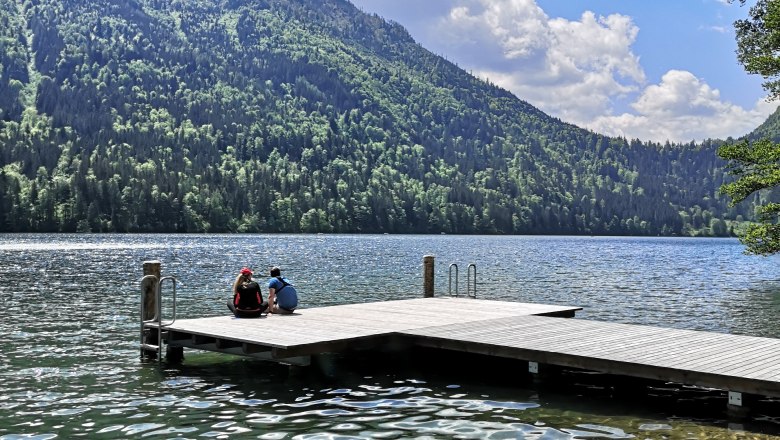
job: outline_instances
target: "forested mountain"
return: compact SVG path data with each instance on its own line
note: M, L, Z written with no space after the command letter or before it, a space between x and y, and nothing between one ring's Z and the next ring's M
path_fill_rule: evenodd
M780 107L775 112L768 117L762 124L746 137L752 140L756 140L765 138L769 138L774 142L780 142Z
M475 78L453 64L419 46L401 26L361 12L345 0L0 0L0 231L79 231L262 232L522 233L726 235L735 222L751 216L751 206L730 208L717 191L725 176L714 143L678 145L646 143L602 136L552 118L506 91Z

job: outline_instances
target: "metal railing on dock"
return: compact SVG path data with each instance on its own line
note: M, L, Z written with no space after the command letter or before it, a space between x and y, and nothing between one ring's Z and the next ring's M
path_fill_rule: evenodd
M467 296L474 298L476 298L476 287L477 271L475 263L471 263L467 268ZM473 285L472 282L471 274L473 268Z
M449 270L448 274L449 276L448 287L448 291L449 295L457 297L459 292L458 285L458 268L457 264L453 263L449 265ZM453 282L453 268L455 272L454 281L455 287L454 296L453 293L452 286Z
M141 321L140 332L140 347L141 357L150 356L150 353L154 353L159 361L162 359L162 344L164 336L164 328L173 324L176 320L176 290L177 280L174 276L159 277L153 274L147 274L140 281L141 289L140 312ZM169 322L162 319L162 286L165 281L170 281L172 284L172 304L171 308L172 318ZM147 287L151 282L154 291L150 293ZM154 308L154 313L149 319L150 308ZM147 296L151 293L153 296L153 302ZM151 302L154 303L149 308Z
M450 296L459 297L458 265L455 262L449 265L448 278L448 292ZM466 295L472 298L476 298L476 285L477 271L475 263L470 263L467 268L467 276ZM455 290L452 289L453 283L454 279ZM454 270L454 278L453 275L453 268ZM473 274L473 280L472 277L472 272Z

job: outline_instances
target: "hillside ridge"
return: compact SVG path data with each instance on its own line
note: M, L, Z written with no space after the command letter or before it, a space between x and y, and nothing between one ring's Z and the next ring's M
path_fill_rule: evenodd
M605 137L551 117L505 90L477 78L417 44L402 26L362 12L344 0L132 0L120 3L91 0L0 0L0 205L0 231L321 232L697 235L727 235L753 212L748 204L732 209L716 191L724 179L723 164L714 154L719 142L673 145ZM35 89L34 99L25 98L25 90Z

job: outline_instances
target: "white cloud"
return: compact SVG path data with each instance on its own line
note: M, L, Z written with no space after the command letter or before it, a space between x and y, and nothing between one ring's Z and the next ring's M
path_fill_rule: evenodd
M663 76L660 84L647 86L641 95L632 105L637 114L625 113L617 116L601 115L585 125L594 130L608 134L658 141L667 140L682 142L712 138L724 138L746 134L762 123L777 108L777 103L768 103L764 100L757 101L752 111L733 104L722 101L718 90L712 88L688 71L670 70Z
M700 29L711 31L722 34L730 34L732 31L732 29L728 27L724 26L720 26L712 25L714 26L700 27Z
M718 91L687 71L669 70L658 84L648 84L639 57L631 51L639 30L630 17L619 14L599 17L587 10L577 21L550 17L532 0L463 0L438 26L440 41L447 52L467 55L470 59L461 58L474 73L507 89L546 112L563 120L610 135L618 135L645 140L686 142L692 140L743 135L759 125L777 105L758 104L751 110L723 101ZM624 102L631 103L632 112L616 115L615 107Z

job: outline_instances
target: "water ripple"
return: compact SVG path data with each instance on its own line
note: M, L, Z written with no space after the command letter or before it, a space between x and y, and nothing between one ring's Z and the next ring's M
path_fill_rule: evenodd
M164 274L180 277L178 317L223 315L237 267L279 265L301 289L301 307L400 299L414 291L423 254L436 254L436 295L446 295L448 264L476 262L479 272L477 291L480 298L582 306L581 318L656 325L760 336L780 335L780 280L777 275L777 258L758 259L744 256L737 240L706 239L702 240L645 238L320 235L184 235L0 234L0 421L0 440L90 437L222 437L276 439L420 438L555 439L594 438L732 438L736 434L715 414L702 422L644 411L639 405L582 399L571 395L555 399L519 388L480 386L472 377L446 378L438 371L430 377L399 369L389 374L338 375L324 383L298 378L266 363L195 352L187 354L183 366L140 364L137 343L141 262L151 259L162 260ZM777 434L780 418L768 414L757 429ZM39 313L41 301L49 305L45 314Z

